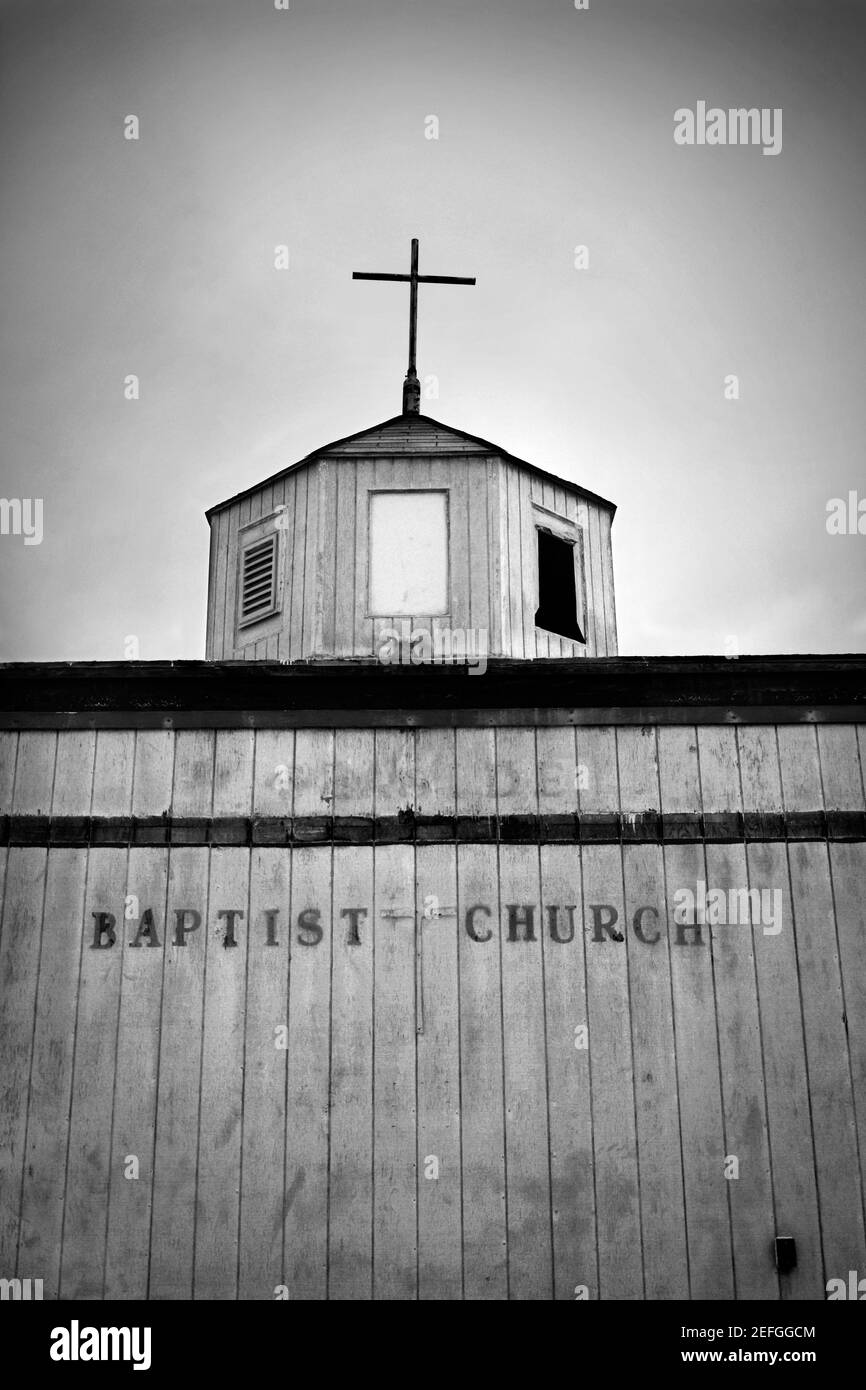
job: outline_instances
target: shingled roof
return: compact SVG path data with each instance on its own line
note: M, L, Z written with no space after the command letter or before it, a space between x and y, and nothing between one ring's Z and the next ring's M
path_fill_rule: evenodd
M205 516L209 519L219 511L302 468L328 457L388 457L409 455L450 457L457 456L494 456L513 463L546 480L569 489L578 495L609 510L612 517L616 510L615 504L567 479L562 478L517 457L494 443L419 413L405 413L320 447L299 461L208 509Z

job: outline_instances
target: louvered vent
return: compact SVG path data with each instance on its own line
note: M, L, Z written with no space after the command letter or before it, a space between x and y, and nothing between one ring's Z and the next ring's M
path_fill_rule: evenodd
M243 553L241 588L241 603L240 624L248 624L270 615L276 608L277 562L277 535L272 535L249 546Z

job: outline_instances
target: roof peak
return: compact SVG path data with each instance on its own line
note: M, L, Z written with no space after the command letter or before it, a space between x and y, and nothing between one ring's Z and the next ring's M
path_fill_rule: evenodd
M572 481L550 472L514 455L496 443L420 412L406 411L321 446L299 460L208 509L205 516L209 519L217 512L302 468L326 457L381 457L400 452L400 446L412 434L412 445L419 453L446 456L493 456L509 462L557 485L569 488L584 498L609 510L612 516L616 510L615 504Z

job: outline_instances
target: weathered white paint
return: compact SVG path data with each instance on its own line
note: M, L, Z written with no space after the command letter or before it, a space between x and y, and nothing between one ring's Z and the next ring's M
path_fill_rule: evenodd
M449 844L278 849L11 849L0 851L0 977L1 1177L0 1265L5 1277L44 1278L47 1297L269 1298L285 1282L293 1298L569 1298L580 1284L595 1298L823 1298L825 1279L866 1265L863 1204L866 1053L866 847L862 843L618 845ZM863 752L854 726L642 727L36 732L0 734L0 814L110 815L396 815L400 808L464 816L613 811L864 810ZM783 892L783 932L705 927L700 945L678 945L668 906L679 884L699 879L724 890L744 884ZM134 921L120 921L126 900L153 907L161 948L132 947ZM121 930L112 950L90 950L93 911L116 911ZM797 1239L798 1267L780 1283L770 1256L775 1233ZM625 940L593 940L593 906L616 905ZM534 907L534 939L508 940L509 904ZM203 920L184 948L172 944L174 911L195 906ZM321 912L322 939L304 945L298 916L313 907ZM231 951L219 909L243 910ZM557 907L562 934L574 908L574 938L555 940L547 919ZM265 946L265 912L278 907L277 945ZM649 945L632 928L636 907L657 908L644 922ZM365 909L354 945L343 908ZM724 1159L738 1156L739 1179L725 1181ZM466 914L478 905L478 937L466 933ZM123 1175L128 1154L141 1162L137 1181ZM444 915L424 916L432 894ZM284 1024L288 1048L273 1045Z
M374 491L370 493L369 584L369 610L372 616L443 615L448 613L449 600L448 491L428 491L416 489L407 491Z
M616 655L610 510L565 481L557 482L443 428L436 431L422 422L410 428L399 423L331 449L218 510L211 517L211 549L206 652L208 659L300 660L318 656L373 657L381 645L380 635L403 611L382 611L378 599L371 608L370 533L372 499L390 491L418 494L390 530L390 545L409 552L412 583L418 587L410 617L417 626L429 625L437 614L455 630L485 629L489 656L530 657ZM548 525L576 543L579 616L585 627L586 646L535 627L538 591L536 526ZM250 627L238 628L239 538L260 537L270 526L280 529L280 611ZM442 604L442 555L435 546L426 554L426 536L413 548L412 539L431 492L445 495L448 516L447 595ZM383 555L374 537L374 554Z

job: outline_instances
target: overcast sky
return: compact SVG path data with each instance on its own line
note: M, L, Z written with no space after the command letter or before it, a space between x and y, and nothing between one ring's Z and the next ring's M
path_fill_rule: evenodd
M612 499L620 649L625 654L724 652L728 638L744 653L866 650L866 535L827 535L827 500L866 490L866 237L866 4L824 0L596 0L583 12L568 0L295 0L285 12L261 0L0 0L1 495L44 500L43 544L0 535L0 660L121 659L133 634L143 659L203 657L208 541L204 510L330 441L399 413L405 361L407 289L351 282L352 269L404 271L413 234L421 239L421 272L478 276L478 287L421 289L419 375L438 377L439 400L422 400L422 410ZM710 106L783 108L783 151L773 158L756 147L675 145L674 112L703 100ZM290 269L274 269L274 246L289 246ZM124 399L124 378L140 377L140 400ZM139 117L140 140L124 140L124 118ZM724 398L728 375L739 377L739 400ZM575 269L575 246L588 247L589 268Z

